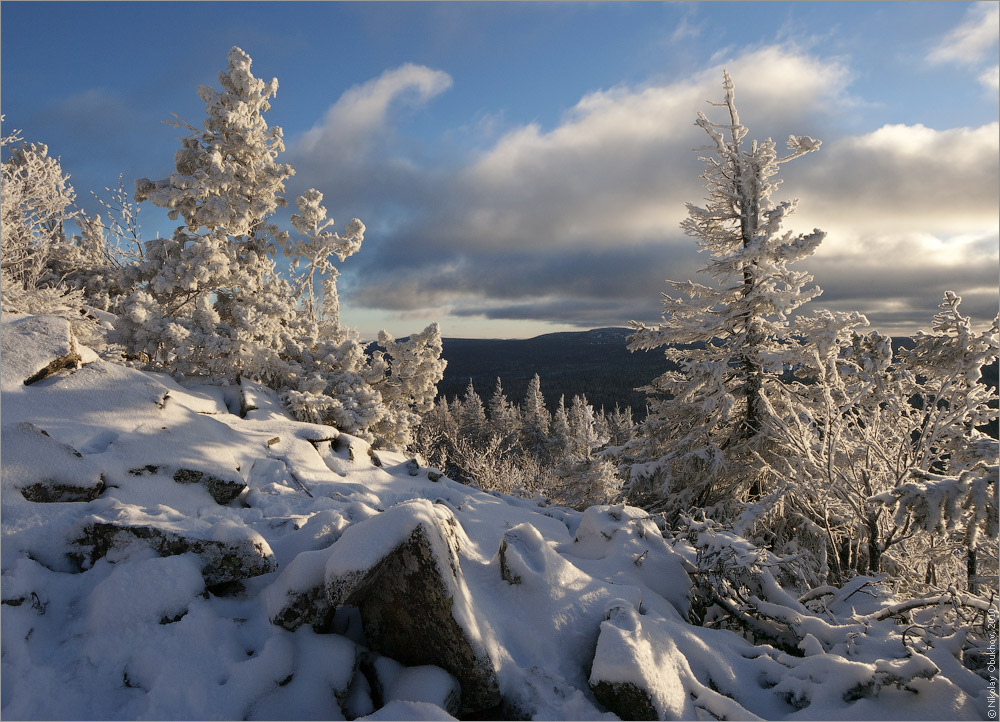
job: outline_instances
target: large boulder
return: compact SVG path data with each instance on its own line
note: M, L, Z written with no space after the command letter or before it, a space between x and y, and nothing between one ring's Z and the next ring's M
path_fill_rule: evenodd
M419 499L401 504L349 528L332 548L326 566L326 593L332 606L350 605L359 609L366 639L372 648L408 666L431 665L442 667L457 678L461 686L461 710L469 712L492 709L501 702L495 664L487 652L483 620L477 620L472 601L464 581L459 558L461 530L448 508Z

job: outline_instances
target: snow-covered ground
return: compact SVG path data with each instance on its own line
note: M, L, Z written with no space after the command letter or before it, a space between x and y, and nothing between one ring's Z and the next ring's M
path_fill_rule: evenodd
M446 719L459 714L549 719L617 719L608 708L642 710L661 719L975 719L987 716L987 685L942 646L909 655L888 623L862 625L838 647L837 635L820 626L800 658L750 643L732 632L687 624L692 549L668 545L652 518L632 507L594 507L582 513L483 491L454 482L404 455L378 450L333 428L292 421L269 392L250 384L227 387L186 384L107 361L77 344L61 318L4 315L2 330L2 716L7 719ZM405 619L413 619L413 649L405 649L409 627L381 630L406 660L373 651L392 647L372 638L351 601L390 596ZM404 585L424 553L446 603L445 612L406 608L408 594L435 590ZM842 617L869 613L867 597L845 590L828 605ZM457 628L468 664L446 659L432 642ZM399 558L397 577L382 572L399 549L417 550Z

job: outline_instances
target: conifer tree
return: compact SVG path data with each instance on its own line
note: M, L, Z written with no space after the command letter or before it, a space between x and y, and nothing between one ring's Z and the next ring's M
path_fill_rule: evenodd
M404 450L412 444L414 431L421 422L421 416L432 409L438 383L443 376L446 361L441 359L442 343L439 325L434 322L420 333L414 334L405 340L397 340L385 330L379 333L379 344L386 350L376 354L376 361L381 361L385 355L389 358L386 372L378 377L374 385L381 395L387 413L373 428L377 440L387 447Z
M522 425L521 430L521 446L525 452L537 460L544 459L549 440L549 434L551 418L546 406L544 397L541 390L539 374L535 374L529 383L521 408Z
M459 437L475 444L481 444L487 436L487 427L485 411L481 398L475 390L471 377L462 400L455 415L457 418Z
M795 201L772 202L779 165L819 148L820 142L808 137L789 136L790 154L780 159L771 140L748 142L735 105L733 81L724 73L726 122L714 123L701 112L695 123L709 135L711 155L704 158L708 198L704 208L690 203L682 227L710 257L704 271L715 279L717 286L668 280L670 287L683 296L664 295L663 322L652 327L632 321L631 350L647 350L666 346L665 357L681 366L651 382L649 415L643 425L643 464L633 467L631 490L635 497L652 494L660 504L677 511L759 498L773 487L772 459L781 455L775 444L775 421L791 411L782 376L788 336L788 314L820 293L808 274L791 270L788 265L812 253L825 235L818 230L800 236L780 230L783 222L795 210ZM679 349L679 344L697 344L693 349Z
M555 411L552 415L548 449L549 458L557 461L573 450L573 441L569 418L569 413L565 403L565 396L561 395Z
M125 303L117 328L118 339L135 361L180 375L197 375L234 382L245 376L279 390L287 407L301 420L330 424L373 440L377 431L383 442L397 447L409 443L416 413L428 407L428 386L440 379L440 335L433 326L414 336L409 346L390 340L395 356L368 355L357 331L340 324L334 255L342 261L360 248L365 228L359 219L352 219L343 235L333 232L319 192L311 188L297 200L299 212L290 219L298 238L271 222L273 212L285 205L284 184L295 169L276 160L284 148L281 128L269 125L264 117L278 88L277 79L267 83L251 74L251 58L237 46L229 51L227 69L219 74L222 91L201 85L197 92L205 103L206 117L200 129L179 119L174 125L191 131L174 157L175 171L163 180L137 180L135 199L167 209L169 218L184 220L171 237L146 242L142 261L126 270L135 289ZM287 278L275 269L278 251L293 259L293 268L305 267Z
M496 380L494 391L487 404L487 411L488 421L491 433L496 434L507 446L517 442L521 421L517 407L510 403L504 392L499 376Z

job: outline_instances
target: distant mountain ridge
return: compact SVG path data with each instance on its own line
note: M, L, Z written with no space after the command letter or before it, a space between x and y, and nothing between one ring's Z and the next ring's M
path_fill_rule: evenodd
M470 380L485 403L492 394L499 376L508 400L519 403L526 393L528 382L537 373L541 379L541 389L551 410L556 406L561 395L565 395L568 402L573 395L584 394L595 408L610 411L617 404L631 407L638 418L645 417L645 394L634 389L646 384L668 369L662 350L628 352L627 339L632 329L612 327L578 332L557 332L526 339L477 339L443 338L443 357L449 362L439 386L439 396L450 398L463 395Z

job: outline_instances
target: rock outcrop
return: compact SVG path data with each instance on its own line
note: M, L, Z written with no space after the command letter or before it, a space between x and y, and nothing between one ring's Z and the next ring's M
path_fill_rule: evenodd
M127 521L93 519L84 524L79 535L73 539L74 557L82 569L88 569L97 561L113 552L125 552L129 546L140 544L151 548L162 557L191 553L200 557L204 581L209 587L247 579L274 571L273 553L262 537L237 528L221 530L217 527L198 532L194 530L183 532L170 529L167 524L147 523L131 523Z
M366 642L374 650L410 667L431 665L442 668L454 676L461 685L461 710L466 713L494 709L501 701L495 665L486 650L462 574L460 559L460 529L451 512L442 505L419 500L406 502L348 528L328 550L300 555L274 587L281 590L279 598L272 598L271 621L290 629L303 624L326 626L337 608L346 605L359 609ZM325 576L321 592L318 578L319 566L325 560Z
M31 385L65 368L78 368L81 364L97 359L93 351L77 343L68 319L56 316L26 316L22 318L12 317L11 321L2 325L2 344L5 360L2 368L3 386L16 384ZM8 352L16 348L20 353L12 354ZM8 358L14 359L9 363Z
M691 675L689 669L682 671L679 666L681 657L672 641L662 634L644 629L643 618L632 603L624 600L614 600L608 604L606 619L601 625L589 682L590 689L598 701L624 720L670 720L695 718L696 710L683 680Z

